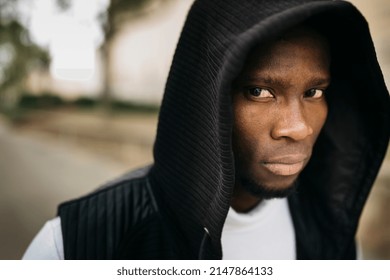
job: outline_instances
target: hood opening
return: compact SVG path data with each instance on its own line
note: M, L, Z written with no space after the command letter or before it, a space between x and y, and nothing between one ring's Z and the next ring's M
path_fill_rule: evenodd
M300 239L313 239L310 243L297 240L299 258L304 258L315 251L320 255L320 249L310 248L303 244L336 244L333 253L338 255L347 250L343 242L355 232L362 207L384 156L389 136L389 98L377 60L367 25L360 13L349 3L342 1L249 1L199 1L195 2L189 14L176 50L166 87L160 114L154 152L155 164L151 171L154 183L153 188L161 194L161 203L178 222L196 258L203 236L203 228L207 228L210 235L210 258L221 258L222 252L220 241L222 228L229 208L234 182L234 159L231 145L232 125L232 112L230 96L231 83L242 69L246 56L255 45L270 40L290 28L306 21L328 37L331 45L332 57L332 82L328 99L330 111L325 126L316 143L312 159L301 175L298 194L290 199L291 210L296 230L308 233ZM324 239L324 232L328 232L328 237Z

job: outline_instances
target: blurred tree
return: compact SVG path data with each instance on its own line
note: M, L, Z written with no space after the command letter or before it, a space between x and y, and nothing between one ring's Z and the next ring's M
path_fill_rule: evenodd
M0 0L0 108L7 109L13 109L20 97L23 87L23 79L32 71L38 69L47 69L49 65L49 57L47 52L36 45L31 41L28 30L23 26L18 8L19 0Z
M171 0L110 0L109 4L106 10L99 15L99 19L101 23L104 34L104 41L101 47L102 59L103 85L101 96L101 102L103 107L107 109L107 108L111 107L112 99L112 80L110 76L113 62L111 55L113 40L114 38L125 24L143 17ZM66 9L71 6L72 0L57 0L59 7Z

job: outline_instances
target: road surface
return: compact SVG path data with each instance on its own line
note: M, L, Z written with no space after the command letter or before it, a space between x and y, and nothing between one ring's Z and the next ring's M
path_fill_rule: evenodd
M61 202L84 194L92 190L101 184L119 175L127 170L127 166L85 152L76 146L55 144L51 141L31 134L26 135L15 131L0 123L0 249L0 259L17 259L21 257L28 244L46 220L55 216L57 205Z

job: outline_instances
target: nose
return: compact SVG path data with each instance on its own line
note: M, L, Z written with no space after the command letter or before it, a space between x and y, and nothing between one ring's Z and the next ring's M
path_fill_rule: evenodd
M280 109L278 113L279 117L275 118L275 122L271 131L271 137L276 140L284 138L288 138L297 141L304 139L313 133L313 129L307 121L305 117L304 109L301 104L288 104Z

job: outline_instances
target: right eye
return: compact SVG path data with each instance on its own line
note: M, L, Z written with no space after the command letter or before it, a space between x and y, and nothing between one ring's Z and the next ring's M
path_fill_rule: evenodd
M274 96L270 91L270 90L258 87L252 87L254 88L249 88L248 87L247 92L251 98L256 99L274 98Z

